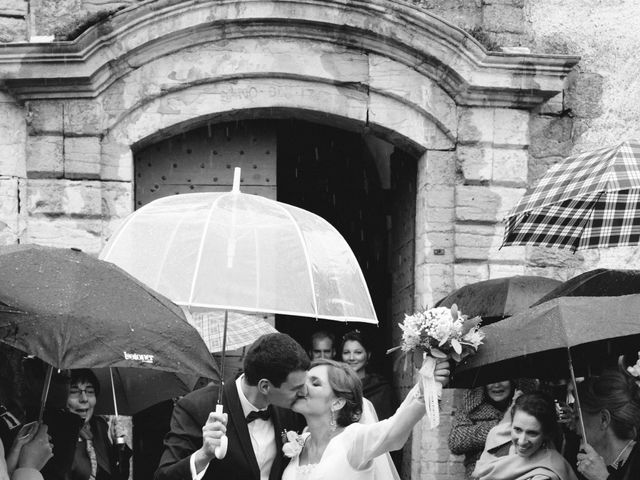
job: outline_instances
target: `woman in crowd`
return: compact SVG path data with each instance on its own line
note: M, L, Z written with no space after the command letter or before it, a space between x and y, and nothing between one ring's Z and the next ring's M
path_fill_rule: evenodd
M389 382L381 375L371 372L365 371L371 355L371 352L361 332L357 330L353 330L344 335L340 354L342 361L349 365L356 373L362 382L363 396L372 403L380 420L385 419L391 416L397 407L397 403L393 389Z
M589 378L578 387L579 398L584 424L585 437L577 458L577 468L579 473L589 480L640 480L640 448L637 441L640 425L640 389L633 377L618 371L609 371L597 377Z
M109 436L109 426L104 417L94 415L97 396L100 390L100 384L90 369L71 370L65 411L60 415L49 415L48 420L54 444L54 458L47 465L43 472L46 480L126 480L129 476L129 459L132 451L124 444L113 443ZM112 438L118 438L122 432L111 431ZM75 417L73 421L69 421L69 417Z
M558 432L557 414L555 405L551 397L538 392L519 395L509 413L505 418L505 422L500 423L489 432L484 451L477 463L472 476L480 480L577 480L571 467L555 448L552 442Z
M476 463L483 451L489 431L502 420L513 399L514 385L513 381L502 381L474 388L466 392L463 398L461 406L456 410L448 439L449 448L453 454L459 455L465 454L464 463L467 478L471 478Z
M292 458L283 475L283 480L316 480L327 479L372 480L375 474L374 459L388 451L398 449L404 445L414 426L426 412L421 385L416 385L394 415L385 420L370 424L358 423L362 412L362 393L361 382L353 370L344 364L326 359L317 359L312 362L307 381L307 396L299 399L292 406L292 410L305 416L308 427L302 435L286 444L283 449ZM436 368L436 380L442 383L448 381L449 371L447 362L439 362Z

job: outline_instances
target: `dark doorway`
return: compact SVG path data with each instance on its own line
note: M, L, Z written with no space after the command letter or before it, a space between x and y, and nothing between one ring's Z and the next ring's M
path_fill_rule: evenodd
M292 204L321 216L335 227L347 241L356 256L366 279L380 323L379 327L360 323L346 324L321 320L317 321L280 316L276 316L276 328L290 334L308 348L309 339L314 330L326 330L333 333L338 341L347 330L358 329L366 336L373 350L370 365L372 369L389 374L384 365L384 353L388 347L390 328L388 305L391 295L388 265L388 227L389 206L376 164L361 135L332 127L290 120L279 122L277 130L278 186L277 201Z

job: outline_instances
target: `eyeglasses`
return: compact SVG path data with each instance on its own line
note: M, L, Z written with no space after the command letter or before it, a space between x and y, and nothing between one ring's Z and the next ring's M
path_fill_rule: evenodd
M72 397L80 397L83 393L87 396L94 396L96 395L96 391L94 387L90 386L83 389L82 389L78 387L71 387L69 391L69 396Z

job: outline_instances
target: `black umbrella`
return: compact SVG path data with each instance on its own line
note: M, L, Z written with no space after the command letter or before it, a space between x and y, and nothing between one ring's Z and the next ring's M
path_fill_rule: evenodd
M451 307L454 303L466 315L470 317L479 316L483 318L483 324L485 325L510 316L525 310L534 302L561 284L560 280L537 276L512 276L478 282L461 287L438 302L436 307Z
M485 335L484 343L475 354L456 367L452 385L470 387L508 378L535 378L548 379L571 378L575 386L576 374L589 376L593 369L609 365L615 366L619 355L633 351L637 352L640 344L640 323L637 317L640 310L640 294L612 297L560 297L531 308L508 319L483 328ZM579 398L575 398L579 409Z
M640 270L607 269L599 268L576 276L568 280L552 290L532 305L535 306L543 303L555 298L573 296L616 296L640 293Z
M99 260L74 249L58 249L33 245L18 245L0 248L0 340L59 369L113 367L183 373L215 379L219 377L215 362L199 334L187 321L181 309L113 264ZM139 390L138 395L153 395L153 390ZM42 405L46 399L45 387Z

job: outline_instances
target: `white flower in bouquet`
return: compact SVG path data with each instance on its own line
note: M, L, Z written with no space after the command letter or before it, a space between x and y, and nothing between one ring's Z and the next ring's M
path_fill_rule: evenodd
M399 325L402 331L402 341L400 345L387 351L388 354L400 348L405 356L405 366L408 357L417 352L422 352L423 362L420 372L423 384L426 411L431 427L437 426L439 422L439 413L438 400L442 386L433 380L436 363L434 358L452 359L456 362L460 362L466 357L476 352L485 337L479 326L481 319L477 317L470 319L459 311L455 304L451 308L437 307L405 316L404 322Z

